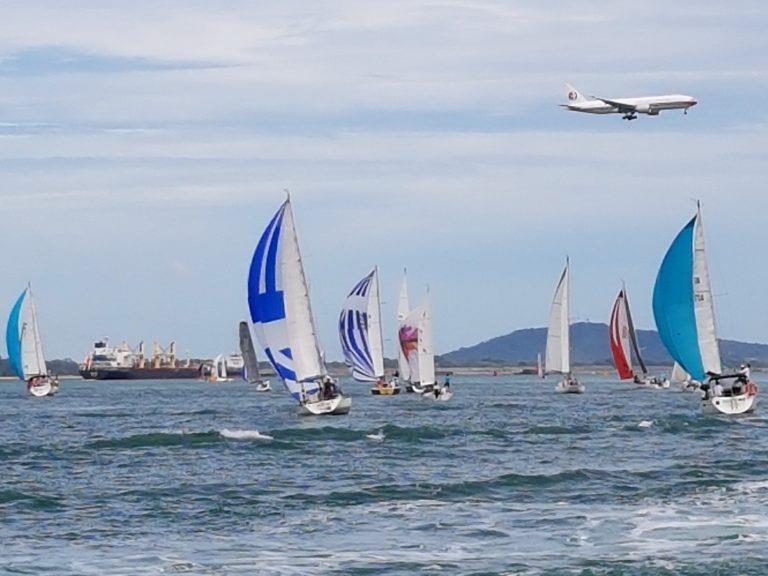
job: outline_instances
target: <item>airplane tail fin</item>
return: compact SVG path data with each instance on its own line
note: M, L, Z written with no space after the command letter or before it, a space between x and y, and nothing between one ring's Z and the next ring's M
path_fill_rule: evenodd
M565 85L566 89L566 96L569 104L573 104L585 102L590 99L587 98L572 86L566 83Z

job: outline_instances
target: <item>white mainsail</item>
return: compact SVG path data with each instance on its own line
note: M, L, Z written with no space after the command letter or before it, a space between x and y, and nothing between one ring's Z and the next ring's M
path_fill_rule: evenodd
M35 376L45 376L48 374L46 362L44 358L37 319L36 309L30 285L27 289L27 302L25 318L21 326L21 353L23 371L26 379Z
M406 272L404 269L403 278L401 284L398 301L397 312L397 323L398 329L409 314L410 308L408 293ZM410 381L410 373L408 361L403 352L402 348L399 344L399 331L396 339L398 354L398 369L399 377L404 381Z
M431 310L429 296L427 292L423 306L423 312L419 328L419 360L421 384L431 384L435 383L435 372L434 355L432 337Z
M545 367L547 372L557 372L565 374L570 373L569 311L569 262L567 261L566 266L559 283L551 306L547 337L545 357Z
M693 288L694 310L699 347L704 373L722 374L722 370L720 353L716 333L714 306L705 248L705 244L701 212L700 207L697 212L694 236L693 275Z

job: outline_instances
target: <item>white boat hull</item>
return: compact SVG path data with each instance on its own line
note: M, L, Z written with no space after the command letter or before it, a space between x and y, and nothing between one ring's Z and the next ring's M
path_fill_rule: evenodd
M428 392L432 392L435 386L432 384L421 385L416 383L411 383L411 391L418 394L424 394Z
M53 394L52 389L51 383L49 381L45 381L39 384L28 386L28 390L31 395L35 397L44 397Z
M705 413L714 414L734 415L752 412L755 410L757 402L757 395L750 395L745 393L735 396L717 396L702 401L702 409Z
M569 383L562 381L557 383L555 387L555 391L559 393L580 394L585 393L585 386L582 384L577 382L575 383Z
M341 395L328 400L325 400L308 402L300 406L302 414L311 415L339 415L346 414L350 411L351 405L351 398Z
M266 380L261 382L257 384L256 389L257 392L267 392L271 391L271 385L269 380Z

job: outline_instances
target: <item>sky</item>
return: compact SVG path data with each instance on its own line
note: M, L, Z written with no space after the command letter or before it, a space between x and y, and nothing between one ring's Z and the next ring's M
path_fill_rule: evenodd
M765 249L768 245L768 58L768 6L764 1L568 2L446 0L227 2L152 0L72 2L5 0L0 8L0 241L5 248L0 297L7 313L28 280L32 283L47 357L83 359L95 339L176 342L181 355L209 356L236 349L237 322L247 315L246 282L251 256L261 232L290 189L320 339L329 359L342 357L335 329L340 306L351 287L376 264L380 268L387 353L392 356L396 297L403 267L407 267L413 303L430 287L438 354L526 327L543 326L567 254L571 258L573 320L606 321L622 280L627 284L637 327L652 328L651 294L656 272L667 247L701 199L720 337L768 343ZM610 98L667 93L691 94L700 102L686 115L675 111L626 123L620 117L577 114L560 109L567 81L583 92Z

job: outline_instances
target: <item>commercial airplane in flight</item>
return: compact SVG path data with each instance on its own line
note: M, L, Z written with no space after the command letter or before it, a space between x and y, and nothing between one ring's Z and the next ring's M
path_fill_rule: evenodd
M594 114L601 114L622 113L625 120L635 120L639 113L655 116L664 110L683 109L685 115L689 108L697 104L697 100L690 96L676 94L672 95L612 99L593 97L587 98L570 85L566 83L566 92L569 103L559 105L569 110Z

